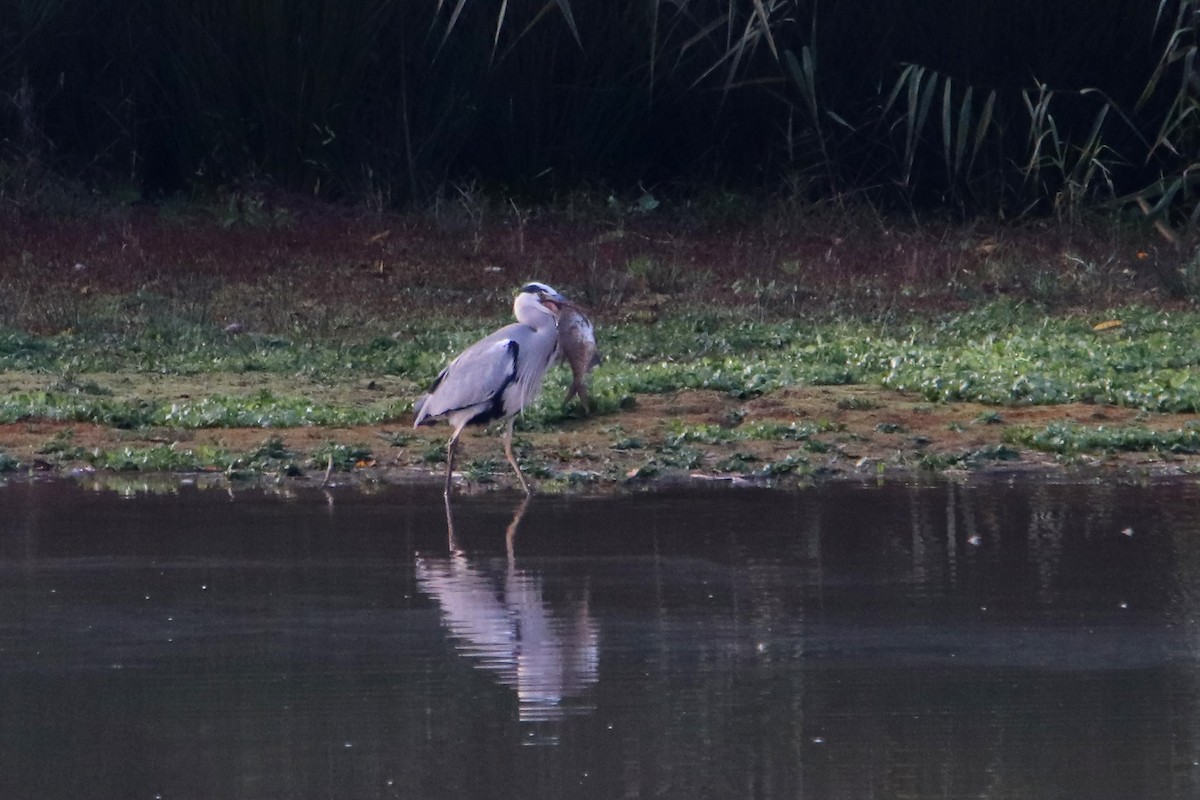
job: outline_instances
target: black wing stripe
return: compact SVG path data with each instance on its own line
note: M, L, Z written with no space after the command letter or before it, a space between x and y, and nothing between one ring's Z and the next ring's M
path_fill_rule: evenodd
M449 368L444 368L436 377L430 386L426 394L431 394L435 391L445 378Z
M516 341L509 340L506 347L509 360L509 369L499 387L487 400L488 405L471 419L467 424L482 424L506 417L506 411L504 404L504 392L516 379L520 348Z

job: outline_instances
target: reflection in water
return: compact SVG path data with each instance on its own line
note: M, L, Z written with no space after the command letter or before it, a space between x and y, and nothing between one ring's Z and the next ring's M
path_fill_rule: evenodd
M120 500L114 492L29 481L0 489L0 797L463 798L939 798L1007 800L1050 798L1193 800L1200 791L1200 482L1062 483L1019 477L988 481L824 485L804 492L667 490L602 498L540 497L514 510L494 497L459 498L448 520L439 487L390 488L369 496L334 487L284 497L188 487L167 495ZM556 747L524 747L533 737Z
M459 546L449 496L445 501L449 551L448 557L418 556L414 567L417 586L439 604L444 623L456 641L456 648L480 668L494 674L501 684L516 690L521 722L540 722L558 719L574 708L564 702L596 683L598 663L598 630L589 612L587 598L552 608L544 596L542 581L537 575L518 568L514 549L517 532L530 500L527 496L517 507L506 531L506 559L470 559Z

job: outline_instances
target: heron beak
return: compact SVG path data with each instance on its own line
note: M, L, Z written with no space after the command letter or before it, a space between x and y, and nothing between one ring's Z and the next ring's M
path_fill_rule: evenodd
M560 310L564 308L573 310L585 316L590 316L588 309L573 301L564 298L558 302Z

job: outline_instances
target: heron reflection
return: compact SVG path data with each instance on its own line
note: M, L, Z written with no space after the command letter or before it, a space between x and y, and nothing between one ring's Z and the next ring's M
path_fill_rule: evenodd
M521 721L550 721L587 708L570 702L598 680L598 630L589 612L586 595L582 600L550 603L544 596L542 576L518 568L515 553L517 531L530 502L528 496L517 508L506 532L506 558L471 558L458 545L450 501L446 499L449 553L447 557L418 557L414 568L419 589L435 600L458 651L474 660L477 667L494 675L501 684L517 691Z

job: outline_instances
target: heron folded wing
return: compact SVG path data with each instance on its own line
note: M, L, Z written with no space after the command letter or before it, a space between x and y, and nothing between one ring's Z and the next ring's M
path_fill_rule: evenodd
M518 347L516 342L508 338L482 340L464 351L448 365L420 405L418 420L446 414L492 403L515 376Z

